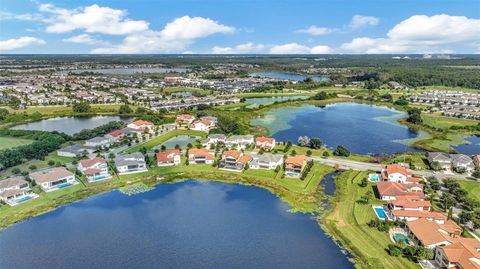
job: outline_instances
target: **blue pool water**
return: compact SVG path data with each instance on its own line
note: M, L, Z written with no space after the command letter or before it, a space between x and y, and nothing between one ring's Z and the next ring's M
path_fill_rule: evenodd
M285 172L286 176L295 177L299 176L299 174L294 172L286 172L286 174Z
M17 203L20 203L31 199L33 197L29 196L25 196L25 197L20 198L14 201Z
M393 237L396 243L397 242L404 242L407 246L409 243L408 237L403 234L399 233L395 233L393 236Z
M376 182L380 181L380 176L377 174L373 174L369 176L369 178L371 182Z
M383 208L377 207L375 208L374 209L378 217L383 220L387 218L387 216Z
M11 226L0 233L0 268L28 269L33 268L105 269L128 268L144 269L163 268L318 268L353 269L353 265L334 242L323 231L312 217L307 214L289 212L290 207L268 191L257 187L211 182L186 181L182 183L158 185L151 191L131 196L115 191L102 194L74 203L63 206L53 211Z
M63 183L55 186L58 188L62 188L67 187L71 185L71 183Z

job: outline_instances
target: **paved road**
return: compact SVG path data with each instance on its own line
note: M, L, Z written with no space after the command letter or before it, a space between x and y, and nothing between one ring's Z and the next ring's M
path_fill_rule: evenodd
M380 172L382 168L381 164L370 163L350 160L331 157L327 158L315 157L310 157L309 159L319 162L323 164L331 166L335 166L341 169L349 169L361 171L373 171ZM411 172L415 175L418 175L424 177L428 177L433 176L440 180L447 178L454 178L456 179L470 181L475 179L471 177L465 175L459 174L452 174L434 173L433 171L423 170L415 170Z

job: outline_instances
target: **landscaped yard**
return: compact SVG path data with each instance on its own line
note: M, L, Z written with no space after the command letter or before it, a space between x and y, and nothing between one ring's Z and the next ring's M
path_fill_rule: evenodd
M130 153L137 152L144 147L149 151L150 150L154 147L158 145L160 145L172 138L179 135L200 136L201 138L199 139L203 139L206 137L207 133L201 131L185 130L181 129L183 130L175 130L168 132L165 134L154 138L144 143L142 143L131 148L126 151L126 153Z
M13 148L19 146L28 144L32 143L33 140L20 138L12 137L0 137L0 150L4 149Z
M52 160L53 161L57 164L57 163L62 165L68 163L72 162L74 160L73 158L58 156L56 152L56 151L49 153L45 159L46 160L31 160L24 163L7 169L0 172L0 176L2 177L6 177L12 174L12 170L15 168L19 168L22 171L26 171L30 172L30 171L29 167L33 165L38 169L48 167L48 161Z
M469 196L475 199L480 202L480 181L467 181L459 180L458 182L461 186L461 187L467 191Z
M340 240L359 260L356 265L359 268L389 268L393 269L402 268L420 268L419 265L405 258L389 256L385 249L388 244L392 243L387 233L378 231L377 229L368 227L366 223L376 217L372 209L372 204L383 204L383 202L377 199L373 199L367 204L363 204L356 202L369 190L373 190L374 185L370 183L367 187L363 188L359 186L359 182L368 175L369 172L347 171L336 177L336 185L335 208L323 218L325 226L328 232Z

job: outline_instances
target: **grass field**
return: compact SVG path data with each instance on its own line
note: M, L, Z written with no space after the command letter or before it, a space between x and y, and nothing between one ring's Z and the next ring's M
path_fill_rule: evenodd
M30 171L29 167L32 165L36 166L38 169L48 167L48 161L53 160L54 162L62 165L71 162L75 159L67 157L62 157L57 155L56 151L49 153L45 159L46 160L30 160L24 163L7 169L0 172L0 177L6 177L12 175L12 169L17 168L18 168L22 171Z
M165 134L154 138L144 143L138 145L127 150L126 153L131 153L140 151L141 148L145 147L148 151L152 149L154 147L163 143L176 136L180 135L199 136L203 139L206 137L207 133L200 131L186 130L180 129L178 130L174 130L169 132Z
M469 196L475 199L480 202L480 181L466 181L461 180L457 181L461 186L463 188L467 191Z
M375 217L371 204L383 204L381 200L373 199L367 204L361 204L356 201L369 190L373 190L373 183L363 189L359 185L360 180L368 175L369 172L347 171L336 177L336 195L334 199L335 205L334 209L329 213L323 217L323 223L327 231L342 242L345 247L351 251L358 260L356 264L357 268L389 268L393 269L400 268L420 268L420 266L405 258L389 256L385 249L392 242L389 238L388 233L379 231L373 228L368 227L366 223Z
M33 140L25 139L21 138L9 137L0 137L0 150L4 149L13 148L18 146L25 145L32 143Z
M422 117L424 124L437 128L447 129L453 126L469 126L476 125L480 123L480 121L459 118L449 117L443 116L439 114L422 114Z

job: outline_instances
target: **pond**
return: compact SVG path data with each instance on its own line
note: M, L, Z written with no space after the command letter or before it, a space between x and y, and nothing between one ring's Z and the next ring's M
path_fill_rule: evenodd
M89 268L238 268L354 268L335 243L321 229L316 221L306 214L288 212L289 206L267 191L256 187L209 182L186 181L182 183L159 185L152 191L131 196L114 191L89 198L80 202L67 205L41 216L18 223L0 233L0 268L68 268L72 269Z
M180 148L184 148L190 143L192 143L193 144L196 140L200 138L201 137L194 137L186 135L179 135L172 138L171 138L162 144L154 147L153 149L160 149L163 144L166 148L167 149L171 149L175 148L176 144L180 146Z
M309 96L274 96L270 97L262 97L250 98L246 98L246 103L252 103L246 107L248 108L253 108L262 105L270 104L276 102L281 102L291 100L304 100L309 98Z
M471 143L467 144L463 144L453 147L457 152L468 155L476 155L480 154L480 137L476 136L468 136L464 138L467 141Z
M340 173L336 172L332 172L334 173L330 173L325 176L320 183L320 184L323 188L323 192L327 195L332 196L335 194L336 185L335 184L335 177Z
M252 77L257 77L275 79L282 80L299 81L303 81L308 77L312 79L312 81L319 82L324 81L328 81L330 77L324 76L310 76L297 74L287 73L267 72L269 73L253 73L249 75Z
M299 136L318 137L330 148L335 148L339 145L343 145L353 153L362 154L378 154L382 155L408 151L418 151L408 145L409 140L414 140L419 134L395 121L406 114L388 108L356 103L336 103L322 108L309 105L283 107L271 110L261 117L252 120L251 124L258 125L268 128L273 137L280 141L291 141L296 144Z
M184 73L188 70L185 68L126 68L122 69L90 69L74 70L70 70L60 71L60 73L67 74L69 73L78 74L85 72L91 72L101 74L108 74L125 75L129 75L139 73L169 73L173 72L180 73Z
M123 121L129 123L134 119L132 118L127 118L116 116L97 116L93 117L60 117L38 121L25 124L17 125L11 129L26 130L56 131L72 135L84 129L91 129L108 123L112 121Z

